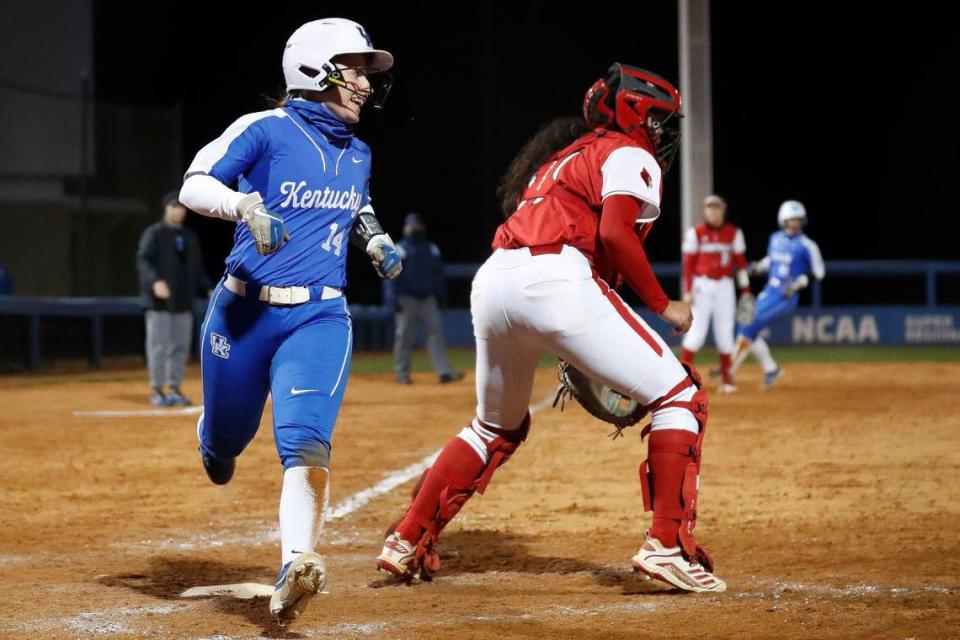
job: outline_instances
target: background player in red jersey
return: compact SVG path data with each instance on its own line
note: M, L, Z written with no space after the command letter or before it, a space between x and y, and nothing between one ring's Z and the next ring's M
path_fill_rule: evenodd
M683 334L693 321L688 303L668 300L651 269L642 244L660 210L661 179L678 147L680 95L670 83L652 73L617 63L585 94L583 119L562 119L548 124L529 141L510 166L500 189L506 221L496 230L493 254L478 271L472 286L471 307L477 345L476 373L478 402L476 417L445 446L432 468L423 475L407 512L389 531L377 568L411 580L440 568L434 546L441 531L475 492L483 493L497 467L508 460L525 439L530 427L529 403L538 360L544 351L557 355L592 378L642 403L653 416L649 431L649 458L640 467L645 507L654 512L652 526L633 561L634 568L687 591L724 591L725 583L713 574L712 559L693 536L702 444L707 417L707 395L694 371L684 368L657 333L622 301L611 285L623 279L653 311Z
M694 319L690 331L685 334L682 343L681 361L692 366L697 352L703 347L712 320L713 334L719 357L721 381L718 391L728 393L736 391L731 374L731 355L734 349L736 297L734 281L742 296L751 296L745 255L746 249L743 233L737 226L725 221L727 205L724 199L716 195L710 195L704 201L704 220L686 231L682 245L683 257L683 299L692 304Z

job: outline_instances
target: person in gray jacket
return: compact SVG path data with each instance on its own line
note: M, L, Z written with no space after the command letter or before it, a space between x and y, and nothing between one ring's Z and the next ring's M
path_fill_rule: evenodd
M145 311L146 323L146 349L151 389L150 403L158 406L187 405L192 403L180 390L189 353L193 324L193 305L196 297L207 297L211 288L211 283L202 265L202 256L198 236L182 225L188 210L178 201L178 192L172 192L163 197L163 219L147 228L141 236L137 256L141 304Z
M426 345L441 383L455 382L463 378L465 374L454 370L448 358L442 326L440 302L444 300L447 292L443 261L439 248L427 239L426 227L422 218L417 212L410 212L405 219L403 239L397 244L397 250L403 260L404 270L396 280L384 280L384 304L395 310L394 366L397 383L411 384L410 368L415 330L422 325L425 334Z

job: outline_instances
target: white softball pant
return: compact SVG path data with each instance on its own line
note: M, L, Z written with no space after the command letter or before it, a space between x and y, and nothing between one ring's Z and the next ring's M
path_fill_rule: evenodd
M693 280L691 285L693 322L691 328L684 337L682 343L683 348L695 352L702 348L712 321L714 340L719 352L729 354L734 350L734 340L736 297L733 279L728 277L717 279L697 275Z
M663 340L602 281L595 277L586 258L578 251L565 245L559 253L532 255L529 249L496 250L478 271L472 285L471 308L477 345L476 379L478 400L477 415L482 422L507 430L519 427L527 412L539 357L546 351L559 356L593 378L646 405L661 397L688 375ZM698 424L689 410L673 407L655 413L653 429L668 428L698 431ZM675 397L687 401L696 390L692 386Z

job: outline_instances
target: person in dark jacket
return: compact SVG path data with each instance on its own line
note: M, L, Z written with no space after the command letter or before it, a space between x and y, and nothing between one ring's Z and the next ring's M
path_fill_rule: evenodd
M417 326L422 326L426 337L426 345L441 383L447 383L461 380L465 374L454 370L448 358L443 333L439 302L446 298L446 281L442 257L439 248L427 239L425 225L419 213L411 212L405 217L404 236L396 247L403 260L404 270L397 279L384 281L384 304L395 309L394 367L397 383L411 384L410 367L414 337Z
M202 265L202 256L198 236L182 225L188 210L178 201L178 192L172 192L163 197L164 219L147 228L141 236L137 257L140 285L141 306L145 309L146 323L146 351L152 391L150 402L156 406L189 405L191 401L183 395L180 388L184 375L193 327L193 306L196 296L207 296L212 285ZM168 392L164 392L164 384L168 385Z

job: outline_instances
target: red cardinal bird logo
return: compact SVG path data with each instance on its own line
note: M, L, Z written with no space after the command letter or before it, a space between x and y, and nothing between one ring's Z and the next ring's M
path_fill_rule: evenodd
M649 173L645 167L641 173L641 177L647 186L648 188L652 188L652 179Z

